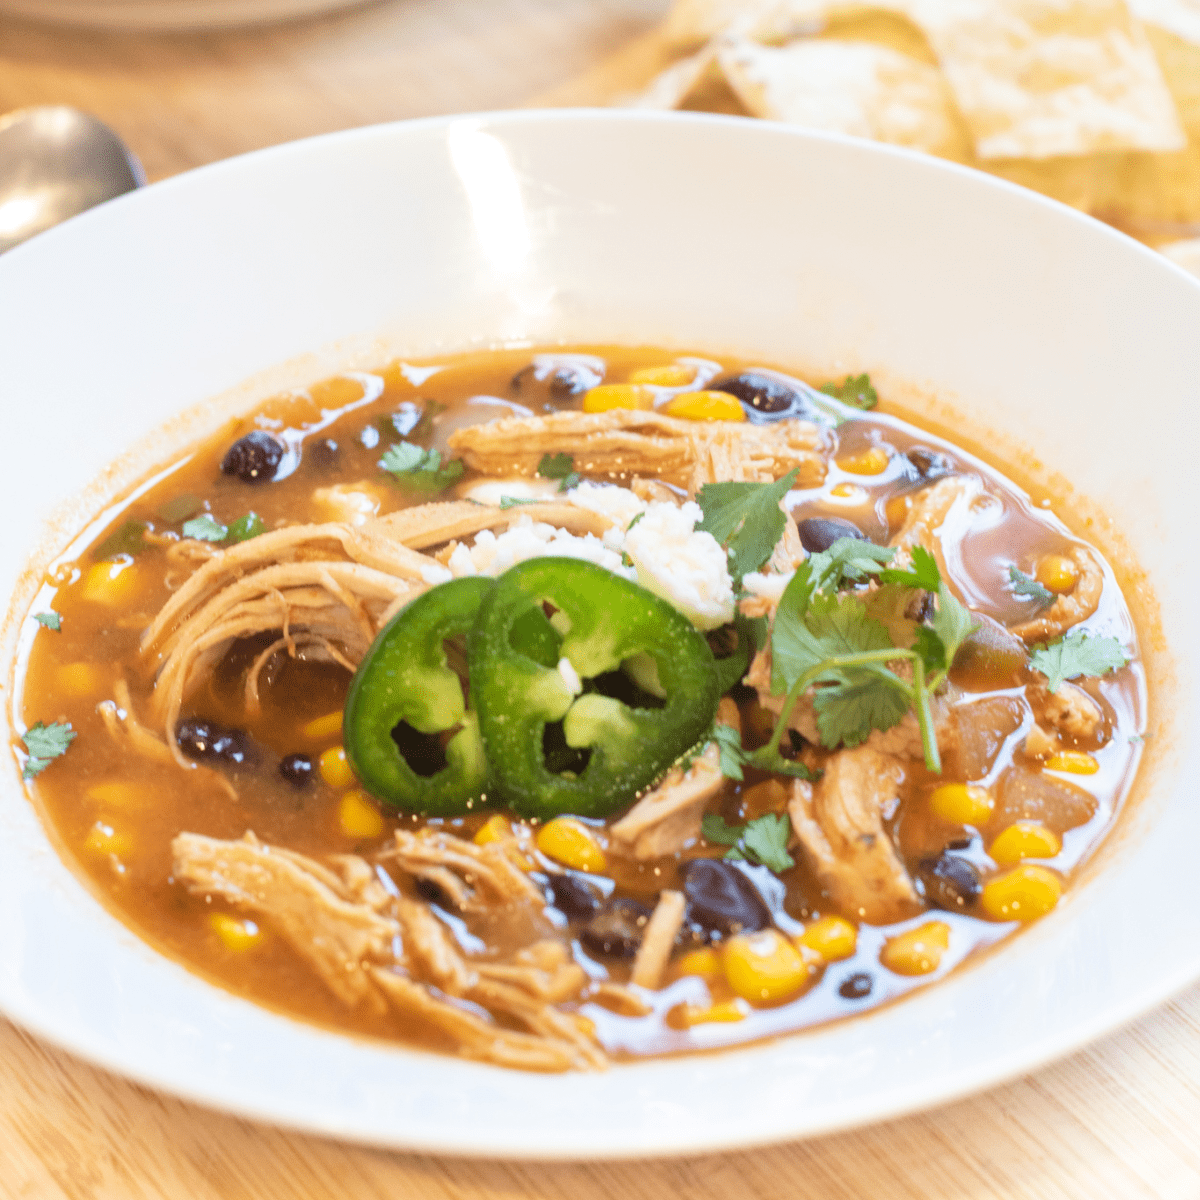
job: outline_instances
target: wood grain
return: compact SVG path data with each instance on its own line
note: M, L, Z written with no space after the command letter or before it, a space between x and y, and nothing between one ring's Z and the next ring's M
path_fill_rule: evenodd
M1079 1055L1011 1084L929 1113L850 1133L765 1150L640 1164L531 1165L404 1155L357 1148L244 1122L142 1089L37 1041L0 1020L0 1197L4 1200L249 1200L669 1200L1170 1200L1200 1199L1200 987ZM0 111L38 103L70 103L98 114L127 140L154 179L277 142L361 124L454 111L603 101L652 74L662 53L652 31L668 0L394 0L352 13L270 29L182 36L122 36L67 32L0 18Z

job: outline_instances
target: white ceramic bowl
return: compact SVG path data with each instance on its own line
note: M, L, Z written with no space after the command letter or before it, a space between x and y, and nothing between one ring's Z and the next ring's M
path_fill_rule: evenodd
M368 3L375 0L0 0L0 13L56 25L113 30L155 31L159 32L241 27L308 18Z
M356 1042L261 1011L157 956L100 907L56 858L7 755L0 769L0 1010L38 1034L146 1083L240 1113L363 1141L440 1151L542 1157L698 1152L832 1130L946 1100L1040 1065L1142 1012L1200 975L1200 911L1192 884L1200 839L1197 596L1193 487L1200 403L1200 285L1175 266L1107 228L1041 198L955 166L876 145L721 117L574 112L462 117L362 130L265 151L156 185L86 214L0 258L0 382L5 454L0 480L0 594L13 596L0 644L5 680L39 572L112 497L238 406L338 367L518 340L676 344L834 372L870 369L886 387L910 385L948 403L998 448L1023 446L1112 518L1090 531L1103 543L1133 546L1161 610L1148 650L1154 694L1144 793L1088 874L1054 914L981 963L876 1014L743 1050L617 1067L604 1074L543 1077Z

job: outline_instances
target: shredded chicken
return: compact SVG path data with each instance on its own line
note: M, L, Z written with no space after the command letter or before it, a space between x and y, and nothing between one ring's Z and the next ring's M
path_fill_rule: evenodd
M483 530L508 526L523 516L558 527L578 536L590 533L599 538L614 524L609 517L567 502L547 502L521 505L516 509L500 509L464 500L430 503L397 511L379 519L380 528L385 528L402 544L416 550L422 550L473 535Z
M1071 592L1056 597L1050 608L1036 618L1012 627L1010 632L1030 644L1048 641L1061 635L1093 614L1098 606L1104 583L1102 570L1090 552L1082 546L1074 545L1068 554L1080 573Z
M1081 688L1069 682L1061 682L1056 691L1051 694L1045 676L1035 673L1034 680L1026 688L1026 695L1039 726L1052 735L1065 736L1074 742L1098 746L1108 739L1105 717L1099 704Z
M607 1063L590 1023L578 1013L554 1007L584 1000L588 978L561 942L541 940L519 950L510 961L471 961L428 905L404 896L384 869L356 856L338 856L324 863L292 851L263 844L250 833L240 840L224 841L184 832L173 840L174 876L193 894L218 897L261 920L308 962L339 1000L381 1015L391 1011L423 1021L452 1039L461 1053L502 1065L549 1071L602 1067ZM443 833L437 847L444 871L469 871L461 881L540 904L541 894L527 879L521 887L510 878L511 863L495 846L480 847ZM380 857L395 861L400 855L393 850Z
M646 411L612 410L593 414L566 412L531 418L508 418L456 431L449 440L451 450L461 455L467 466L482 473L534 475L544 453L566 450L573 454L579 470L590 476L652 476L695 493L703 484L718 481L771 481L798 467L797 488L817 487L825 480L827 441L819 427L806 421L783 421L767 427L737 422L693 422Z
M970 525L973 505L983 492L980 480L973 475L951 475L941 479L916 494L911 508L901 528L891 540L890 545L900 551L893 565L898 566L907 560L914 546L919 545L934 555L942 578L961 598L962 592L955 582L959 572L961 542Z
M633 984L650 989L657 989L660 985L676 939L683 924L687 901L682 891L664 890L644 931L642 943L634 962L631 978Z
M897 803L905 772L899 760L866 746L836 752L826 762L823 776L816 785L796 779L789 810L793 830L808 863L823 888L843 912L871 924L886 924L916 913L921 903L883 825L884 815Z

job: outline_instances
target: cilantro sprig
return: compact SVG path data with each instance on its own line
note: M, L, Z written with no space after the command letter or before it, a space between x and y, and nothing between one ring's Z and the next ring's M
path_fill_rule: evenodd
M390 474L396 483L406 490L429 493L442 491L460 478L464 471L463 462L457 458L443 462L440 452L434 449L426 449L406 441L401 441L388 448L379 461L379 467Z
M867 373L856 376L848 375L840 385L831 381L820 386L819 390L845 404L864 411L874 409L878 403L878 395Z
M1032 651L1030 665L1046 676L1049 691L1054 694L1064 681L1083 675L1100 676L1125 666L1130 659L1118 639L1111 637L1091 636L1079 630L1074 630L1056 641L1038 645Z
M745 574L756 571L767 561L783 533L787 517L778 505L797 479L798 467L773 483L727 482L705 484L698 492L697 500L704 514L696 529L710 533L727 552L730 574L737 587Z
M976 626L972 616L942 581L935 557L921 547L914 547L908 569L886 568L895 551L877 547L861 560L844 559L853 549L834 542L824 561L816 554L800 566L780 601L772 634L772 692L785 695L779 721L768 744L748 757L751 765L778 771L779 744L796 703L810 687L820 739L826 747L861 745L873 729L891 729L910 709L916 712L927 768L940 773L941 762L932 726L931 699L944 680L961 644ZM870 596L836 590L849 575L844 562L861 575L876 573L885 586L900 589L888 597L893 616L903 611L899 605L922 589L935 597L933 615L926 621L895 620L889 628L869 607Z
M22 740L28 756L23 769L22 778L27 781L40 774L54 759L63 755L77 735L70 723L53 723L49 725L39 722L27 730Z
M1027 597L1035 601L1038 607L1046 607L1053 603L1055 598L1054 594L1037 580L1023 573L1014 565L1010 565L1008 574L1009 580L1009 590L1013 595Z
M741 825L728 825L719 814L708 814L703 818L701 831L705 839L711 843L730 847L724 859L746 861L765 866L778 874L796 865L786 848L791 834L790 820L787 814L766 814Z
M561 480L558 492L563 493L569 491L581 482L582 476L576 471L573 457L565 452L544 454L538 464L537 474L543 478Z
M182 526L183 537L219 544L235 544L249 540L266 532L266 525L262 518L251 510L226 526L207 512L184 522Z
M61 627L62 619L60 614L52 609L47 611L39 613L33 615L33 619L44 627L53 631L61 631Z

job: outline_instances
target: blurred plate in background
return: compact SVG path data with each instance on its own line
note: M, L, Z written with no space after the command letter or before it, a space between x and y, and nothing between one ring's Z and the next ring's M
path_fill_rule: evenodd
M156 31L231 27L295 19L362 5L374 0L0 0L0 13L59 24L100 28Z

